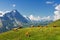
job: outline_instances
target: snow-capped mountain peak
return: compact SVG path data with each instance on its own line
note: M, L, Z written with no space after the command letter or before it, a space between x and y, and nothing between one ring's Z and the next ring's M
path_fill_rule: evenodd
M28 23L28 20L24 17L16 10L11 10L13 11L8 12L3 15L3 17L0 17L1 22L0 23L1 24L2 24L1 30L6 31L6 30L10 29L9 30L15 27L23 26L23 23ZM7 28L8 28L9 29L7 29ZM5 30L3 30L3 29L4 29Z

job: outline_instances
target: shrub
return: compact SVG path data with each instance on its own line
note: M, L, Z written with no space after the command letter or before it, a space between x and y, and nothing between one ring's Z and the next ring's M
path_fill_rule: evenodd
M39 24L37 27L41 27Z

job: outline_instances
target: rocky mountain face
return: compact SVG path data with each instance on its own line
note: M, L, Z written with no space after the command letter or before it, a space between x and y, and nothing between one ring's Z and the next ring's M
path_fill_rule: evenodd
M23 23L26 23L24 24L28 23L28 20L24 17L16 10L12 10L11 12L5 13L6 14L2 16L4 17L0 17L0 32L5 32L3 31L11 30L11 29L16 27L23 26Z

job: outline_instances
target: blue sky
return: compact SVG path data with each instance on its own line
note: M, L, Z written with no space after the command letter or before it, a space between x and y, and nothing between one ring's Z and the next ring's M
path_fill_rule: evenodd
M43 17L44 16L50 16L54 15L55 8L55 4L60 4L60 0L0 0L0 11L11 10L16 9L23 15L24 15L28 16L32 14L32 15L37 16ZM13 7L13 4L17 5L15 6L17 7Z

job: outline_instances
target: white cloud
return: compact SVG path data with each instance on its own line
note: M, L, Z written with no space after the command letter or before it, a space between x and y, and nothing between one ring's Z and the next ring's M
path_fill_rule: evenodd
M55 7L56 11L54 11L54 21L60 19L60 4Z
M46 1L46 4L53 4L55 2L51 1Z
M4 14L9 12L11 11L5 11Z
M55 9L59 11L60 11L60 4L56 6Z
M0 11L0 16L1 18L4 14L4 12Z
M49 16L41 18L43 20L51 20L51 18L52 17Z
M17 5L15 4L11 5L14 7Z
M36 21L40 20L40 17L38 16L36 17L32 15L29 16L30 20L36 20Z
M44 17L36 16L38 17L32 16L34 15L30 15L29 18L31 20L39 21L43 20L47 21L45 20L51 20L50 16Z
M4 14L9 12L11 11L4 11L6 12L0 11L0 17L3 17Z

